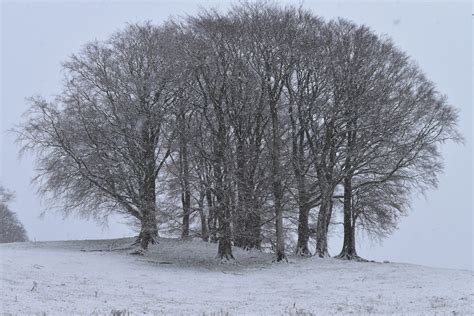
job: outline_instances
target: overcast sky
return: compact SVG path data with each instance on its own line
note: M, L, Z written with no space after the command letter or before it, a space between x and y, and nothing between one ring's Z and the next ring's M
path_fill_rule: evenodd
M304 7L325 18L343 17L369 26L379 34L388 34L401 49L407 52L460 112L459 128L466 140L465 145L447 144L443 147L446 171L440 177L439 188L423 196L414 197L410 215L402 220L398 231L380 244L366 240L359 241L358 253L369 259L397 261L444 267L473 269L473 246L472 127L472 41L473 29L470 2L458 3L429 3L321 2L308 0L303 2ZM231 1L171 1L149 2L82 2L68 3L2 2L1 23L1 158L0 183L16 192L16 200L11 206L25 226L31 240L87 239L121 237L133 235L120 218L112 218L107 228L79 218L65 218L60 214L52 212L40 218L44 208L30 183L35 170L32 157L18 158L18 147L14 142L14 136L6 131L18 124L27 106L24 98L39 94L50 98L60 91L61 78L60 63L79 50L87 41L105 39L116 30L123 28L126 23L150 20L159 24L170 16L183 16L197 11L200 7L225 9ZM335 233L330 244L330 252L337 255L341 246L341 238ZM279 1L286 4L292 1Z

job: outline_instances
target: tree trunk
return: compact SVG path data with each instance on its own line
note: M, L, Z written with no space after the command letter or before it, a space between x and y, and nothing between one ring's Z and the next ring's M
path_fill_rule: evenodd
M204 205L205 191L201 191L198 203L198 208L201 220L201 237L203 241L208 241L209 239L208 226L206 215L204 211Z
M324 139L322 146L313 141L314 137L311 137L310 130L306 127L304 128L312 154L318 158L313 160L319 183L321 200L316 227L316 254L320 257L328 257L328 240L327 236L332 212L332 198L335 187L333 174L336 161L336 149L334 145L334 122L330 120L327 124Z
M156 216L155 211L147 210L143 217L142 222L142 226L140 234L140 249L147 250L150 243L155 244L158 233L157 227Z
M237 147L237 170L236 174L237 178L237 187L238 197L235 217L234 234L234 245L242 248L248 250L253 248L260 249L260 215L256 206L257 200L255 196L255 191L254 176L250 170L253 168L248 164L257 162L253 161L246 161L244 154L244 145L242 140L239 140Z
M191 209L190 200L190 192L186 191L182 193L181 201L182 200L183 213L182 224L183 224L181 238L184 239L188 238L189 236L190 214Z
M251 248L260 249L261 247L261 220L260 209L258 201L257 192L256 194L254 175L253 175L247 180L248 188L248 193L247 197L248 209L246 224L246 229L249 235L247 246L246 244L247 249L253 249Z
M211 190L209 187L207 190L206 188L206 199L208 207L208 228L210 240L212 242L217 242L217 218L215 212L215 208Z
M218 239L218 258L223 259L229 260L234 259L232 252L232 242L231 244L232 235L230 221L231 223L231 217L229 205L229 197L225 195L227 193L225 189L219 189L218 191L216 212L218 219L219 228L218 230L219 234ZM216 184L219 186L219 183Z
M248 241L246 246L245 249L261 249L261 218L259 213L257 209L253 209L248 213L247 226L247 232L249 233L249 237L247 241Z
M305 256L310 255L308 246L309 236L309 224L308 220L309 214L308 197L305 180L305 176L303 172L304 154L304 132L301 128L299 131L293 113L293 108L290 104L289 111L292 130L292 164L297 186L297 191L299 211L298 220L298 239L295 253Z
M316 230L316 254L321 258L329 256L327 245L327 238L328 230L327 219L330 209L330 197L326 195L322 197L321 202L320 209L318 214L318 218Z
M156 199L155 184L154 177L146 176L145 183L145 187L143 193L143 197L144 199L142 211L143 215L141 219L141 230L136 242L137 245L138 243L140 248L135 254L141 254L148 249L149 243L154 244L158 235L157 223L156 218Z
M135 253L140 254L147 250L150 243L154 244L155 240L158 236L157 222L156 219L156 178L155 153L154 144L155 140L146 123L142 133L142 139L144 144L143 161L144 182L141 188L142 207L141 230L137 242L140 246L140 249Z
M221 236L219 236L218 247L218 258L227 260L235 259L232 253L232 249L230 227L229 223L226 223L224 221L220 227Z
M329 226L331 221L333 209L334 202L333 204L332 193L334 192L331 192L331 198L329 204L329 209L326 218L326 235L329 231Z
M309 237L309 213L310 209L308 203L309 199L306 188L306 183L303 175L299 171L295 173L297 179L298 187L298 202L299 206L298 227L298 238L297 242L296 253L304 256L311 255L308 247Z
M277 106L276 102L270 102L270 107L272 126L272 150L271 154L272 166L272 185L274 201L275 215L276 241L276 256L275 261L280 262L286 260L283 229L283 204L282 206L283 193L281 173L281 140L279 132L280 130Z
M228 167L226 163L225 151L226 141L226 133L223 114L217 106L217 119L219 123L217 137L215 147L216 162L214 167L216 200L216 204L215 209L219 227L218 246L218 258L228 260L234 259L232 252L232 245L231 216L230 207L231 203L230 190L230 185L228 175Z
M245 161L243 155L243 141L238 138L236 148L236 156L237 164L236 162L237 198L237 202L234 217L234 246L245 248L247 244L247 239L248 235L247 228L247 214L246 191L245 187L246 183L244 176L244 165Z
M191 212L191 197L189 180L189 164L187 142L186 136L187 134L186 114L183 110L183 112L179 114L179 122L180 128L179 137L180 153L179 151L180 159L180 172L182 189L182 193L181 195L183 212L182 225L183 223L181 238L185 239L189 237L190 214Z
M355 229L353 220L352 203L352 176L349 175L344 178L344 237L343 246L341 252L337 257L337 258L350 260L358 258L355 246Z
M335 187L334 184L334 179L333 175L335 163L335 149L332 143L334 140L332 139L333 135L333 123L329 123L330 126L326 135L325 145L323 149L323 157L326 157L329 152L329 161L323 164L315 165L321 193L321 202L317 225L316 240L316 254L320 257L329 257L328 248L328 236L329 226L332 214L333 204L332 199Z
M325 170L319 168L316 170L320 181L321 203L318 215L316 230L316 255L322 258L325 257L329 257L328 248L328 240L327 236L328 234L329 224L332 213L332 202L333 188L329 184L326 177Z
M356 134L356 119L353 118L348 120L348 131L346 134L347 144L345 164L344 191L344 233L344 237L343 246L341 252L337 257L341 259L353 260L358 258L355 247L355 236L354 215L352 207L352 179L353 175L352 166L352 153L354 149L354 145ZM350 118L350 113L348 113L348 117Z
M228 220L223 220L218 223L220 223L219 227L218 250L218 257L221 259L229 260L234 259L233 252L232 254L231 232L230 221ZM229 216L231 215L226 215Z
M258 106L258 113L256 113L256 117L254 133L250 139L250 149L251 155L247 167L249 171L246 181L247 189L248 189L246 197L248 202L248 211L246 225L249 235L247 248L252 249L252 248L261 249L261 206L259 189L258 183L263 180L258 175L258 168L260 159L262 139L264 134L265 124L262 124L262 120L261 115L265 104L261 101Z
M298 226L298 237L296 249L296 254L307 256L311 255L308 247L309 237L309 225L308 221L309 213L309 209L301 205L299 209Z

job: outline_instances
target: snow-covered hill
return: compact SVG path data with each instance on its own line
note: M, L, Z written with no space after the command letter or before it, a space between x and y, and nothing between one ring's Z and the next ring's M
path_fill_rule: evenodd
M144 257L128 255L130 239L114 240L49 242L5 244L0 246L1 269L0 290L1 312L8 314L36 314L59 315L86 314L114 314L227 315L306 315L311 313L317 315L354 313L359 314L473 314L473 271L439 269L407 264L362 262L350 262L332 259L290 257L287 264L271 264L272 255L254 251L249 252L234 248L234 254L238 261L234 264L221 264L215 259L216 245L197 241L180 241L172 239L160 239L160 245L154 246Z

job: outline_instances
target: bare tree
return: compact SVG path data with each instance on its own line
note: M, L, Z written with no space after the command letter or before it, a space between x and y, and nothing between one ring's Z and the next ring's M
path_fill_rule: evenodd
M362 196L368 200L359 204L366 206L358 210L367 210L374 198L374 192L378 192L381 203L386 195L394 199L392 203L383 203L376 209L387 210L387 216L394 213L388 211L396 209L400 210L406 200L406 190L394 190L393 186L424 189L435 185L437 174L440 170L439 154L437 150L437 145L449 139L456 140L460 139L454 128L456 124L456 115L454 111L436 91L431 83L426 80L419 69L410 62L408 56L396 49L389 39L380 39L365 26L358 26L343 19L329 23L330 37L329 45L333 62L329 68L332 81L332 93L342 106L341 116L343 122L342 129L345 140L340 152L342 162L344 197L344 242L343 249L338 257L349 259L358 258L355 249L355 218L352 198L353 192L357 192L360 200ZM381 227L385 221L380 217ZM381 194L385 189L387 194Z
M108 41L91 43L85 46L79 55L74 55L63 65L66 75L63 92L52 103L39 98L33 98L28 118L18 131L25 150L34 150L38 157L37 179L40 185L40 192L51 196L54 201L64 201L63 209L67 212L77 210L81 215L103 217L113 212L117 212L133 217L141 223L141 230L137 242L142 249L147 249L149 243L153 243L158 233L156 221L156 183L159 172L170 153L168 144L167 125L170 119L166 112L173 100L173 94L167 83L169 74L162 55L167 51L163 48L167 34L164 29L145 24L141 25L131 25L124 31L114 34Z
M264 4L248 4L234 9L233 14L237 15L242 23L242 33L246 35L244 50L250 52L246 55L250 67L260 79L260 88L263 94L265 104L268 108L270 132L268 142L271 165L270 174L272 184L273 204L275 212L276 244L276 261L279 262L286 259L283 221L284 197L283 162L282 154L283 150L282 137L286 132L286 127L282 119L283 105L283 90L293 68L294 41L301 13L293 8L283 9L275 6Z
M191 68L195 76L202 102L199 106L204 120L210 132L211 152L206 154L212 165L212 174L214 186L211 190L216 199L213 206L218 226L218 258L229 260L234 258L232 252L231 210L232 206L232 182L229 145L230 131L226 105L226 93L229 83L229 74L232 66L231 59L226 48L226 29L221 27L217 15L211 11L203 14L198 18L190 19L187 31L189 41L183 43L183 48L193 62Z

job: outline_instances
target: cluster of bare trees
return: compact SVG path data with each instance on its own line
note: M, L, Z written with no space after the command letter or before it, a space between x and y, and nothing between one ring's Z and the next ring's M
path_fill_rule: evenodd
M161 27L150 24L131 25L104 41L90 43L63 65L66 73L63 92L53 102L33 97L27 119L18 131L25 150L33 150L37 153L39 190L55 201L60 201L65 211L100 217L116 212L131 216L141 227L137 242L143 250L154 241L159 229L179 229L182 238L195 235L217 243L220 258L233 258L232 245L247 248L272 247L278 261L284 260L288 246L301 255L310 255L309 239L313 233L316 241L316 255L328 256L328 231L335 218L343 217L344 243L339 258L356 259L355 234L357 226L378 237L390 233L408 206L411 192L436 186L437 175L441 169L440 142L462 139L456 130L457 113L414 63L387 38L378 36L368 28L343 20L326 22L303 9L258 3L238 5L224 14L208 11L180 22L170 21ZM296 245L292 244L294 232L298 235Z

